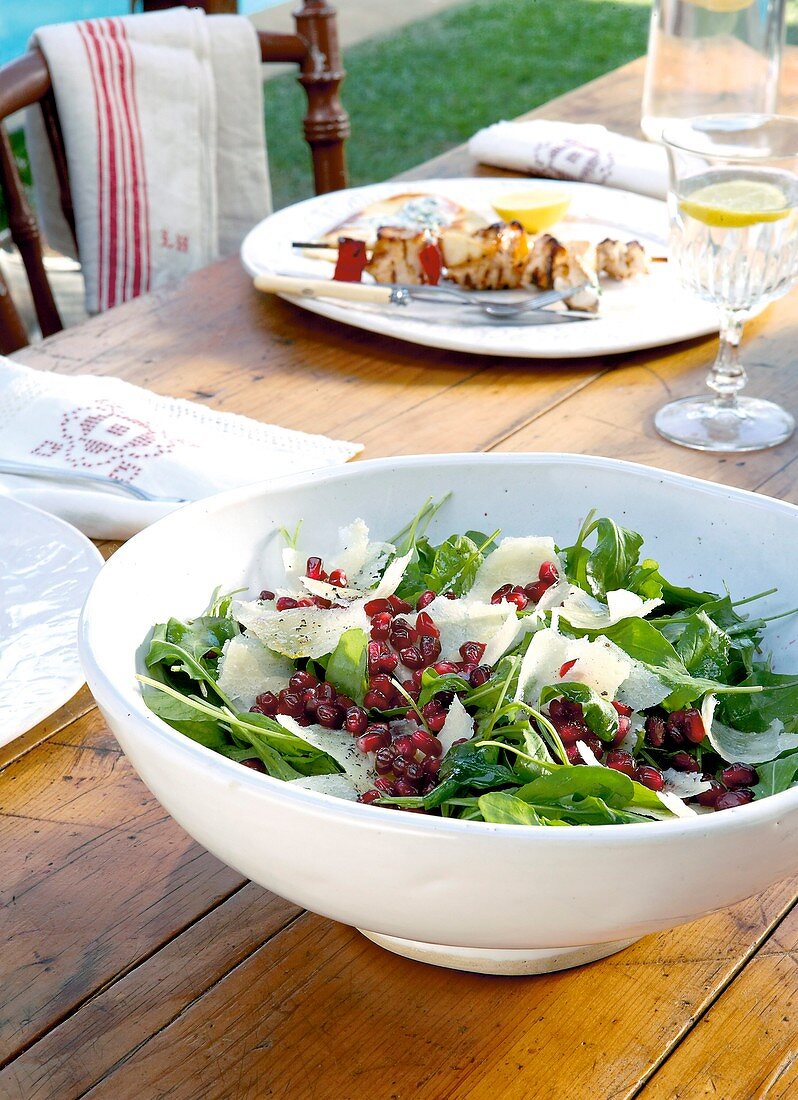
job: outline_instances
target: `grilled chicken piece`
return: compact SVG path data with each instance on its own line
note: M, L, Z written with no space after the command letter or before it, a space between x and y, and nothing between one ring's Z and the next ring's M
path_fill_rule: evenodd
M528 258L528 247L526 234L518 222L494 224L470 233L452 229L441 230L440 243L448 279L466 288L478 290L501 289L516 289L523 285Z
M562 244L555 238L548 234L543 234L531 240L528 260L524 277L524 285L532 285L544 290L553 288L554 271L556 264L564 262L565 250Z
M600 242L597 246L597 267L600 272L615 280L623 280L647 272L647 260L644 248L638 241L633 240L626 243L608 238Z
M364 269L379 283L394 283L412 285L421 285L426 282L420 256L422 250L435 240L427 231L417 232L413 230L384 227L379 230L373 249L371 258Z
M561 290L587 282L591 283L588 287L576 293L565 302L568 308L597 313L599 298L598 272L596 262L596 246L586 241L576 241L561 245L562 251L555 256L552 272L554 289Z

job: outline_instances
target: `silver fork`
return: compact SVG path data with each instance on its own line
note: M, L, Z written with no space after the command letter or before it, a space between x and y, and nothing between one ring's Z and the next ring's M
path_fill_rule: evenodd
M126 493L140 500L149 502L180 503L187 502L185 498L164 497L153 494L136 486L103 475L60 468L54 468L32 463L23 463L12 460L0 459L0 473L6 473L18 476L38 478L61 481L71 481L101 484L105 487Z
M489 316L497 318L509 318L523 313L542 309L553 304L565 301L591 285L588 281L563 290L549 290L533 296L527 296L523 299L509 302L492 302L468 292L448 285L425 286L395 285L391 300L396 304L405 304L411 300L424 301L437 301L446 297L479 309ZM592 319L594 314L574 310L562 316L571 316L575 319Z

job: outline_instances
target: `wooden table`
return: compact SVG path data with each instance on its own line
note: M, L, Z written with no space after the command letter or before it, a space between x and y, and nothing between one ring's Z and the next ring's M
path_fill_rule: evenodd
M382 952L353 930L312 915L247 882L200 848L168 817L139 781L84 690L59 713L5 750L0 799L3 901L0 964L0 1094L3 1098L142 1097L432 1098L501 1097L569 1100L794 1097L798 1094L796 963L798 882L784 882L744 904L665 934L650 936L618 955L580 970L524 980L478 977L415 964ZM641 461L798 501L797 438L772 451L737 458L702 455L667 445L652 430L652 413L668 398L698 391L715 349L713 339L609 360L543 363L487 359L421 349L350 329L255 294L236 259L200 272L176 288L157 292L19 354L19 361L59 371L113 374L162 392L305 429L363 441L367 457L425 451L480 450L589 452ZM798 407L796 295L792 295L750 325L744 359L753 365L751 389ZM633 133L639 102L640 66L637 62L545 107L546 116L599 120ZM414 174L484 174L459 150Z

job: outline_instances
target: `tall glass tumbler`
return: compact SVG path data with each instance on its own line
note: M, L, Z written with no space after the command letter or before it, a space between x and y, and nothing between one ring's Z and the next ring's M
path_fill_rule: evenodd
M662 407L654 420L659 433L671 441L697 449L732 452L763 449L781 443L794 432L793 416L773 402L741 395L747 375L738 358L744 322L770 302L787 293L798 278L798 119L779 116L717 115L675 125L663 134L670 165L669 211L671 230L671 261L682 286L718 306L720 337L718 354L706 382L713 393L679 400Z
M747 112L770 114L777 110L779 70L784 35L786 0L653 0L643 97L641 127L650 140L660 141L664 129L678 120L709 114Z

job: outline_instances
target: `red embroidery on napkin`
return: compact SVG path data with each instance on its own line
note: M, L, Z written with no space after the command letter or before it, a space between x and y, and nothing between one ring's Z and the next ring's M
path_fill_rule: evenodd
M59 455L64 463L74 468L103 471L118 480L131 482L143 471L140 463L160 457L172 451L176 443L145 421L130 417L119 408L102 400L95 405L77 408L63 414L60 423L60 440L46 439L31 450L32 455L49 458Z

